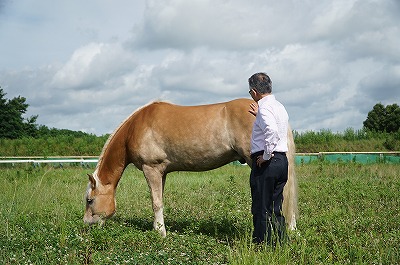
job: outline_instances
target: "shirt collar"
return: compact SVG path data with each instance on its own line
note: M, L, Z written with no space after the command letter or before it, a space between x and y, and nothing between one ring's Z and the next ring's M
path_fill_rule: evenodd
M259 100L258 105L261 105L269 101L275 100L275 96L273 94L269 94L271 95L268 95L264 97Z

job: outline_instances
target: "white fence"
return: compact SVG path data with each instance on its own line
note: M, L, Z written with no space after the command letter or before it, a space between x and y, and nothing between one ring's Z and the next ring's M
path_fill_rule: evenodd
M96 165L98 161L98 157L94 156L61 156L59 157L56 156L52 157L0 157L0 164L13 164L11 165L26 163L35 165L46 164L57 164L61 165L64 163L79 163L82 165L86 165L92 163L96 163Z

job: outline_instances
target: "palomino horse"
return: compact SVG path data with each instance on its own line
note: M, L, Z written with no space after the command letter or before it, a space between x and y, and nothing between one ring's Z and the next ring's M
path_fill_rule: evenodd
M248 99L238 99L229 102L199 106L179 106L163 102L154 102L139 109L127 118L110 136L104 146L94 173L90 175L86 195L86 208L83 221L90 224L101 222L106 218L111 217L115 211L115 196L117 185L127 165L132 163L139 169L143 171L150 190L154 215L154 228L159 231L162 236L166 236L163 212L163 195L166 177L167 173L174 171L204 171L214 169L236 160L246 162L251 166L250 149L250 140L254 116L248 112L249 106L253 101ZM284 198L283 213L287 220L289 229L295 229L296 225L297 199L297 189L294 168L294 145L292 133L290 127L288 131L289 139L289 175L287 184L284 190Z

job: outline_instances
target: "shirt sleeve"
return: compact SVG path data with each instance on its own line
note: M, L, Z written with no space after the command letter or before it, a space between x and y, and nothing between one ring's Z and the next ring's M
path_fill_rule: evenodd
M272 153L275 149L278 143L280 138L279 138L277 122L273 114L271 109L267 108L263 108L259 110L261 117L260 121L259 119L260 124L259 125L263 132L265 141L263 158L264 160L268 160L272 157Z

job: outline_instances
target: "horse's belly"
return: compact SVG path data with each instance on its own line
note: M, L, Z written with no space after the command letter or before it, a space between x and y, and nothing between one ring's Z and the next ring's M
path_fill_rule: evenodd
M240 159L238 155L234 150L224 147L218 148L189 148L182 151L178 153L170 153L167 157L169 164L168 168L172 171L202 171L214 169L224 165L230 162Z

